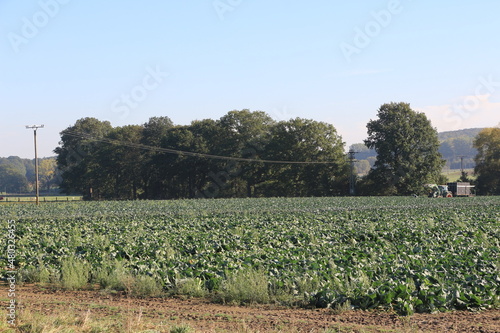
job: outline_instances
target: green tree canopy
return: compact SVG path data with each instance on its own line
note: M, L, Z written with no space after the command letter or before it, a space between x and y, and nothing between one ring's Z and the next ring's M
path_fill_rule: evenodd
M81 193L87 196L91 196L94 191L99 192L100 188L106 183L108 177L101 172L97 153L99 150L101 143L94 139L104 138L112 129L111 124L107 121L100 121L95 118L83 118L78 120L74 125L69 127L61 132L60 146L53 151L57 154L57 162L58 166L61 171L62 182L60 188L67 193ZM86 137L88 134L92 139Z
M189 125L174 125L168 117L154 117L142 125L132 125L114 128L107 122L102 122L94 118L82 118L61 133L61 146L56 149L58 166L62 171L62 189L67 192L79 192L90 198L121 199L163 199L209 197L280 196L318 196L342 194L346 192L347 168L344 152L344 144L332 125L300 118L277 123L267 114L260 111L253 112L246 110L231 111L219 119L194 121ZM324 162L329 164L276 164L259 161L266 160Z
M371 184L372 191L379 194L388 195L394 194L405 195L422 192L422 184L435 181L439 176L444 163L439 152L439 144L437 132L425 115L411 109L408 103L389 103L381 106L378 111L378 119L372 120L367 124L368 138L364 141L367 147L377 151L377 159L374 166L368 175L368 180Z
M4 164L0 164L0 191L4 191L14 193L18 193L23 192L27 190L28 183L25 174L14 166L6 163Z
M117 127L108 132L105 138L119 144L104 143L99 146L98 150L95 154L96 160L99 166L99 174L107 176L105 177L99 177L100 181L99 188L102 195L109 198L132 199L137 199L142 185L142 176L141 172L143 152L142 150L132 146L141 143L143 131L143 126L137 125L128 125L121 127Z
M55 158L51 157L52 158L45 158L40 160L39 165L39 179L41 188L46 190L50 190L51 186L57 185L57 163Z
M273 181L271 189L278 196L309 196L346 194L348 169L345 157L344 143L333 125L308 119L296 118L286 121L282 121L276 124L272 128L271 140L265 150L266 159L289 161L320 162L330 162L326 164L277 164L268 166Z
M477 176L477 190L479 194L500 195L500 128L486 128L479 133L474 142L474 146L478 151L475 160L476 163L475 172Z
M220 129L219 138L221 150L219 154L236 157L251 158L259 158L271 138L271 129L275 122L269 115L261 111L252 112L247 109L239 111L235 110L228 113L219 120L218 124ZM238 189L238 196L246 196L251 197L255 195L255 190L256 186L265 180L265 167L263 163L246 163L224 162L224 169L228 170L227 174L232 178L231 184L234 189Z

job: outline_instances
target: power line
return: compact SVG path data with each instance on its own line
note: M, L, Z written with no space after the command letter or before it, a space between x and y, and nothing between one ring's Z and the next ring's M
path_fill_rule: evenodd
M300 164L304 165L319 164L337 164L336 162L318 161L289 161L271 160L248 158L243 158L217 155L185 151L168 148L164 148L129 142L125 142L106 138L97 138L87 133L77 132L65 130L61 133L63 134L75 137L87 139L93 141L106 143L145 150L179 155L184 156L199 157L212 159L227 160L243 162L255 162L273 164Z

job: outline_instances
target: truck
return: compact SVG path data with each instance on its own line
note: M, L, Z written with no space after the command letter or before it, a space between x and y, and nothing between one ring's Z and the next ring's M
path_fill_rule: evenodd
M453 197L471 197L475 196L475 185L472 185L468 182L453 182L447 184L449 190L452 193Z
M448 197L448 198L455 197L470 197L475 196L475 189L474 191L475 186L470 184L469 182L451 182L446 185L428 184L425 185L428 190L428 196L433 198Z

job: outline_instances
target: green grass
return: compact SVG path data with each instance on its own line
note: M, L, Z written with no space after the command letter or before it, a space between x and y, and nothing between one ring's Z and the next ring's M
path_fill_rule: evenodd
M98 283L102 288L108 291L123 291L130 295L138 297L155 297L160 296L163 294L161 285L156 278L146 275L134 275L131 269L124 267L123 261L116 261L113 263L106 263L104 268L100 269L95 276L94 282Z
M442 174L448 179L448 182L456 182L461 176L461 170L453 169L449 170L443 170ZM464 171L468 173L468 177L471 179L475 179L476 177L474 174L474 169L465 169Z
M195 331L189 326L187 325L178 325L180 326L175 326L171 328L169 332L172 333L190 333Z
M269 283L267 275L263 270L247 269L239 270L229 275L223 284L220 296L223 302L241 304L261 304L268 303L270 299L268 288Z
M184 295L192 297L204 297L209 293L205 287L204 281L199 278L188 278L186 279L177 281L177 285L175 289L175 293L180 295Z
M71 256L62 260L61 269L61 284L64 289L71 289L69 290L81 289L87 286L90 276L90 272L91 266L85 261Z

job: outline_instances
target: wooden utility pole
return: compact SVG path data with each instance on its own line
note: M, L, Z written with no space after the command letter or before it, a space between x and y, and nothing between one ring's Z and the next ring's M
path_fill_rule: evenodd
M36 205L39 205L39 182L38 167L37 146L37 129L42 128L44 128L44 125L34 125L30 126L26 125L26 129L33 129L34 133L34 138L35 158L35 180L36 200Z
M354 170L355 154L356 153L358 153L351 149L348 153L349 154L350 168L349 188L349 194L352 196L356 195L355 194L355 183L356 177L354 174Z
M464 155L460 155L456 157L460 157L461 161L461 174L465 173L464 172L464 170L463 163L464 157L467 157Z

